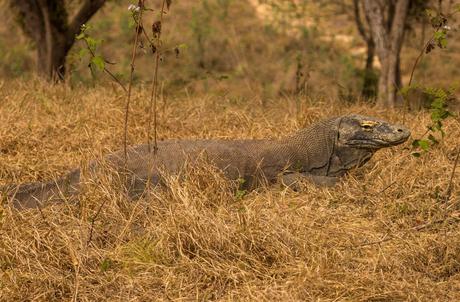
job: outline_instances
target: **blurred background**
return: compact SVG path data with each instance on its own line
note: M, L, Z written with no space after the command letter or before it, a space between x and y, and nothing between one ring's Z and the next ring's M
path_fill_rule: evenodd
M306 95L313 98L333 98L351 102L361 99L374 99L381 66L376 48L369 54L369 47L374 47L367 16L362 0L340 0L324 1L290 0L281 1L269 0L204 0L200 1L174 1L164 17L159 81L163 94L211 94L241 98L259 98L264 100L285 95ZM458 39L458 14L454 15L459 1L421 0L409 0L409 7L404 21L400 58L401 87L408 84L413 64L435 31L429 18L440 13L448 19L446 25L446 45L442 49L437 47L420 61L415 71L414 80L417 84L447 88L458 83L460 71L460 43ZM92 1L105 3L89 20L87 34L98 41L97 52L109 63L105 65L123 82L128 82L135 23L128 5L137 5L137 1ZM34 39L27 31L27 20L34 17L21 12L21 1L2 1L0 13L0 75L1 79L29 78L35 75L39 64L37 60L40 44L46 43L44 38ZM112 80L96 68L88 68L90 58L82 49L86 48L83 41L76 41L67 54L65 80L73 86L78 85L91 86L106 85ZM135 83L146 83L152 81L153 57L144 40L144 47L138 48L134 79ZM48 1L49 14L63 6L70 21L85 1L65 1ZM154 10L145 12L144 25L150 33L151 24L158 18L160 2L146 1L146 6ZM385 23L390 23L396 12L398 1L380 1Z

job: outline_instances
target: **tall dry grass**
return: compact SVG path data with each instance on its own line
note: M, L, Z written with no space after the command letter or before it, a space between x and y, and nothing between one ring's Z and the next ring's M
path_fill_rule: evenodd
M350 173L337 187L324 189L307 184L299 193L276 185L251 192L242 198L236 196L231 183L210 167L197 167L188 171L183 182L171 176L166 189L153 191L140 201L130 201L110 178L86 184L79 206L62 204L42 209L17 212L4 204L0 218L0 301L59 301L63 300L84 301L240 300L389 301L458 301L460 297L460 174L455 175L453 195L449 201L442 200L454 159L454 148L459 145L460 127L458 120L450 120L446 125L447 135L440 145L418 159L411 156L408 145L381 151L364 167ZM50 86L38 80L25 82L0 82L0 100L0 172L2 183L49 179L92 158L122 147L124 94L116 87L71 89L66 86ZM201 137L242 138L279 137L321 118L352 112L376 116L395 122L402 122L399 112L378 111L363 104L344 105L327 99L280 98L275 100L239 99L203 95L183 98L163 98L159 104L159 138ZM133 94L133 111L130 121L130 143L145 143L149 87L138 87ZM429 120L429 113L408 114L406 124L416 136L424 132ZM103 201L104 206L92 226L94 216Z

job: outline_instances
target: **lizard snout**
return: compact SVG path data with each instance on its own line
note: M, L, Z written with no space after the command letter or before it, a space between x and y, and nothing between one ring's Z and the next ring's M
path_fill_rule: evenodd
M394 125L392 130L393 130L391 134L392 137L391 142L392 140L394 144L399 144L405 142L410 137L411 133L409 129L401 125Z

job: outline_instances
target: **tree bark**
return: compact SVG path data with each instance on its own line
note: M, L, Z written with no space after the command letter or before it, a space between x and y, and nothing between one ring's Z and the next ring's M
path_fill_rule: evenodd
M362 96L367 99L372 98L376 96L376 91L375 74L374 70L373 65L375 54L375 45L372 39L366 40L367 48L367 54L365 67L364 74L362 92Z
M394 107L396 102L396 87L400 86L400 53L404 38L405 26L410 0L396 0L390 5L385 5L387 1L379 0L364 0L364 9L367 16L378 56L381 64L381 70L379 78L378 89L377 105L381 107ZM385 15L388 17L385 21Z
M68 13L66 10L64 0L10 0L10 5L17 13L17 19L24 32L35 44L37 51L37 70L39 74L51 80L56 81L63 80L65 73L65 63L67 54L75 42L75 37L80 31L81 25L88 21L104 4L106 0L88 0L84 1L79 11L76 13L74 18L69 22Z

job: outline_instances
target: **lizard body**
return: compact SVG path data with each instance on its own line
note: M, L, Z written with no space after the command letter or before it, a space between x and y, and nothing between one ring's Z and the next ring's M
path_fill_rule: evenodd
M257 186L261 178L270 183L280 180L287 185L292 185L301 179L307 179L321 185L332 185L350 169L361 166L367 162L378 149L397 145L406 141L410 135L409 130L401 126L391 124L385 121L370 117L352 114L321 121L280 140L167 140L158 142L158 148L155 152L146 145L129 147L126 165L122 150L105 156L106 162L117 171L129 171L127 189L133 197L145 191L147 181L156 185L161 182L161 171L174 174L179 173L186 163L194 164L201 158L217 167L231 180L243 179L245 188L251 189ZM48 202L61 201L63 196L78 194L80 182L80 169L75 169L62 178L46 183L30 183L12 187L8 186L8 195L16 208L32 208ZM89 166L93 172L98 166L98 162L92 161Z

